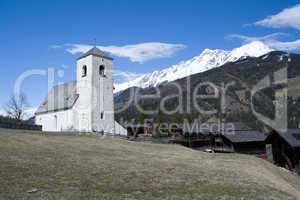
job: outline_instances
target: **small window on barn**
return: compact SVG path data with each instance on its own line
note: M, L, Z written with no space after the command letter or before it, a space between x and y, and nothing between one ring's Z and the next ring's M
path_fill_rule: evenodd
M100 65L99 68L99 72L100 76L104 77L105 75L105 66L104 65Z
M101 121L104 117L104 112L101 112L100 117Z
M82 68L82 77L85 77L87 74L87 66L85 64Z

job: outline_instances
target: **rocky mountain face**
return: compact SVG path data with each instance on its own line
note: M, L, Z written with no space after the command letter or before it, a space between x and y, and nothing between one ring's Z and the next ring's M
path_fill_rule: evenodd
M253 123L252 126L258 123L251 111L250 100L251 91L260 81L266 77L270 77L270 80L274 81L274 72L287 68L288 86L291 79L293 88L289 88L289 102L288 109L292 109L290 119L300 118L299 113L293 109L300 106L299 95L294 92L299 91L300 61L300 55L294 54L287 54L284 52L272 51L258 57L242 56L241 51L235 50L229 53L225 53L220 50L211 51L206 49L200 58L208 57L213 58L208 54L219 54L221 51L225 56L221 59L209 59L213 64L206 68L201 68L200 73L194 73L191 75L171 81L164 82L160 84L153 82L146 87L132 87L115 94L115 103L116 119L121 122L134 120L137 121L142 121L146 118L150 118L157 122L176 122L181 123L183 119L190 120L198 119L205 120L222 117L223 120L230 121L240 121ZM272 118L274 114L274 96L276 88L275 84L271 84L253 96L252 103L257 111ZM221 98L216 98L204 99L194 98L195 95L219 94L224 91L223 86L230 84L225 93L226 101L224 112L220 112ZM199 108L207 111L214 110L217 112L210 114L199 112ZM244 46L245 52L256 53L247 48L250 46ZM162 103L164 108L173 112L166 113L162 111ZM262 46L262 52L271 50ZM146 111L150 110L154 111L153 113L141 112L142 110ZM146 95L153 95L152 98L144 98ZM295 126L298 122L294 121L291 126ZM217 64L226 63L217 68ZM208 82L211 84L202 84ZM213 90L209 89L213 86Z
M162 70L143 75L138 78L131 80L127 82L115 85L115 92L119 92L126 89L130 87L138 87L142 88L153 87L157 86L160 84L176 80L195 74L207 71L212 69L223 65L229 62L233 62L246 57L258 57L267 53L273 51L273 50L261 42L256 41L253 42L232 50L233 51L227 51L218 49L214 50L206 49L198 56L186 61L183 61L177 64Z

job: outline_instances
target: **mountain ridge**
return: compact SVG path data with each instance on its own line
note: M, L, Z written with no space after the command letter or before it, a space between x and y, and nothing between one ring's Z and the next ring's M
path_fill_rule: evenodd
M219 99L195 99L191 97L200 84L207 82L212 83L217 86L225 85L231 83L235 83L226 91L226 120L231 121L240 121L245 123L250 127L261 129L261 123L258 122L254 115L250 112L252 108L250 104L252 102L254 108L269 117L273 116L275 107L273 103L275 88L271 86L267 87L252 98L250 98L248 88L252 88L267 76L271 76L280 69L287 69L288 87L288 110L293 109L288 113L291 113L288 119L289 127L297 127L299 122L293 121L297 112L293 112L297 106L300 106L300 67L300 55L292 53L291 54L280 51L273 51L258 57L249 57L230 62L223 65L204 72L195 74L167 83L161 84L155 87L142 88L132 87L125 90L114 95L116 119L118 122L134 120L141 121L146 117L157 122L163 122L172 123L170 122L182 123L183 119L193 120L198 119L204 120L219 117L215 115L204 115L198 112L196 104L205 110L218 109L220 104ZM180 104L181 111L174 114L162 113L160 107L162 102L168 110L176 110ZM159 90L159 98L143 99L140 100L135 98L143 95L156 95ZM138 109L140 108L151 110L160 110L155 114L145 114ZM183 91L178 94L178 88L171 83L175 83ZM201 91L201 94L206 91L204 85ZM189 109L185 106L191 106ZM139 108L135 105L139 104ZM166 101L161 100L166 99Z
M268 53L275 50L262 43L258 41L253 42L249 43L242 46L229 51L218 49L211 50L206 48L199 56L196 56L188 60L179 62L179 63L167 68L160 70L153 71L152 73L148 73L127 82L115 84L115 93L117 93L131 87L139 87L141 88L154 87L165 82L170 82L176 80L195 74L207 71L214 68L219 67L229 62L233 62L246 57L258 57Z

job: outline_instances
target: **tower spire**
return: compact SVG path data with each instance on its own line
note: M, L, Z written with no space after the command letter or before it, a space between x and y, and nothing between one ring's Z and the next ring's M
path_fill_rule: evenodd
M96 37L95 39L94 37L94 47L96 47L97 41Z

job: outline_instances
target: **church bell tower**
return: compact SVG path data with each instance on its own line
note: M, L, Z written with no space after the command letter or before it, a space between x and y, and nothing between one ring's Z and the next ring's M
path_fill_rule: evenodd
M114 134L115 130L114 115L113 86L112 72L113 60L110 56L96 47L94 47L77 59L77 83L78 103L76 107L78 122L78 127L79 131L93 132L97 132L107 134Z

